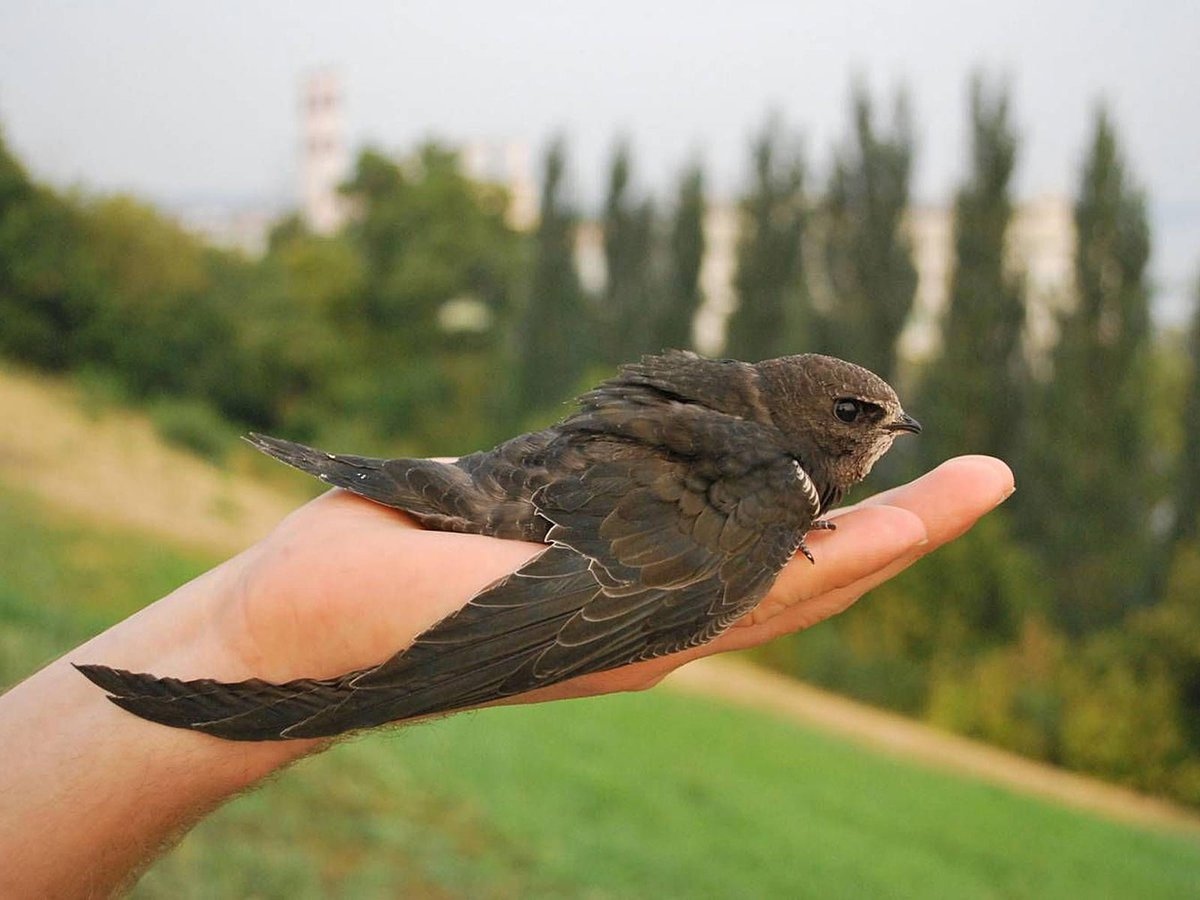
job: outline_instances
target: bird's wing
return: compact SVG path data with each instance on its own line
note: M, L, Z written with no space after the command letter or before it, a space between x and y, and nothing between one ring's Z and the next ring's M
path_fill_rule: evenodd
M783 456L734 475L706 474L684 461L670 461L643 447L589 448L605 461L546 486L533 497L540 513L554 524L548 536L553 546L521 569L478 594L462 609L421 635L414 645L377 668L357 675L339 705L288 729L288 736L312 736L484 703L582 675L668 654L709 641L756 605L795 550L817 511L812 483L791 458Z

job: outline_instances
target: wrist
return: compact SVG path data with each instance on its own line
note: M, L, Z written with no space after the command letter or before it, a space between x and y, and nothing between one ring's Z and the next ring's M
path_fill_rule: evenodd
M241 651L241 597L249 563L257 549L252 548L200 576L66 655L59 663L68 667L72 663L94 663L135 672L145 672L187 680L204 678L230 682L265 676L255 661ZM292 741L267 744L233 744L197 732L175 729L142 720L108 702L101 690L85 683L88 699L99 698L109 721L127 731L135 727L145 732L145 740L186 740L187 745L208 749L207 757L236 759L247 785L284 764L311 751L317 742ZM78 681L78 672L69 672Z
M224 639L225 604L242 562L235 558L132 616L30 677L0 698L0 757L6 761L0 776L0 857L23 861L0 875L0 895L54 896L78 893L79 872L88 872L93 894L106 895L119 887L185 827L230 797L317 747L317 742L236 743L144 721L118 708L70 665L85 662L186 677L244 678L251 675Z

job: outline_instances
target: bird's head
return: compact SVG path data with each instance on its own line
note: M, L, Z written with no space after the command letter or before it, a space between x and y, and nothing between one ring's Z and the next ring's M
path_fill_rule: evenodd
M816 354L803 354L764 361L757 365L763 397L774 421L804 465L823 468L825 476L843 490L865 478L877 460L889 449L898 433L920 433L921 424L905 413L895 392L882 378L857 365L832 357Z

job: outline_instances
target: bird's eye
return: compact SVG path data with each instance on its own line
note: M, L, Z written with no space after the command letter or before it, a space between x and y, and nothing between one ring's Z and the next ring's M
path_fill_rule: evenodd
M860 403L857 400L846 398L835 401L834 413L840 420L846 423L853 423L857 418L862 410Z

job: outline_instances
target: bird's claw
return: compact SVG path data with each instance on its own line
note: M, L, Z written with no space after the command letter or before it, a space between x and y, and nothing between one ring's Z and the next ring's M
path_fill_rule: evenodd
M819 519L812 523L809 530L827 530L829 531L836 530L837 526L834 521L826 519Z
M812 553L802 541L799 547L799 551L807 558L810 563L815 565L815 559Z

